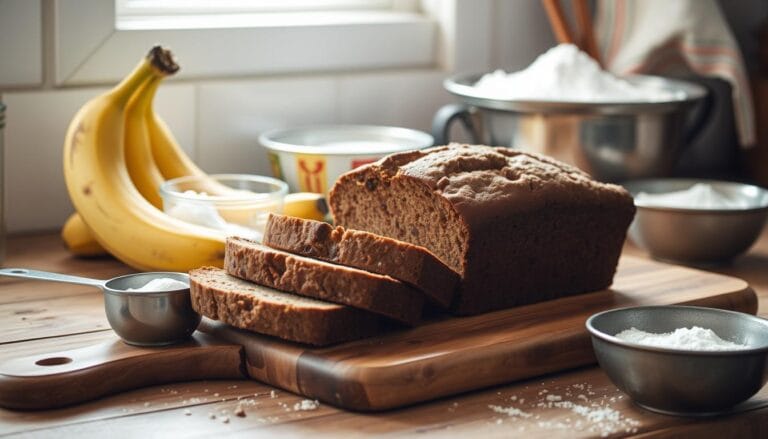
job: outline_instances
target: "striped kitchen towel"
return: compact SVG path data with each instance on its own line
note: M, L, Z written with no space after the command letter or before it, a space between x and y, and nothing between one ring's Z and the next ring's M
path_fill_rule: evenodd
M754 111L746 68L736 41L716 1L711 0L602 0L597 2L595 30L605 69L619 75L640 74L673 75L691 73L722 78L732 84L734 112L740 143L743 147L750 147L756 142Z

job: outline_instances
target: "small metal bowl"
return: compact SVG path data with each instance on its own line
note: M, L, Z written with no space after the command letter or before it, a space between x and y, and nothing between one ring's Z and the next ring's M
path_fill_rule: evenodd
M758 392L768 380L768 321L748 314L709 308L686 306L647 306L611 310L595 314L587 320L586 326L592 337L593 347L599 364L617 387L626 393L639 405L649 410L665 414L689 416L710 416L726 412ZM724 351L698 351L651 347L625 341L614 336L620 332L633 327L647 332L662 333L672 332L677 328L693 326L711 329L723 339L748 346L747 349Z
M202 317L191 307L190 288L152 292L138 292L126 291L130 288L140 288L150 281L161 277L175 279L189 284L188 274L173 272L150 272L127 275L111 279L103 285L106 316L111 327L126 343L141 346L157 346L177 343L188 339L200 323Z
M628 233L633 242L650 253L652 257L660 260L697 266L712 266L727 263L750 248L760 234L768 216L768 191L757 186L739 183L708 180L682 179L648 179L623 183L624 187L635 197L641 192L652 194L664 193L685 190L698 183L707 183L718 191L744 200L749 207L741 209L721 209L665 207L646 202L635 201L637 213Z
M201 316L192 309L189 284L189 277L186 273L172 272L150 272L131 274L104 280L83 277L23 268L0 268L0 276L55 282L60 282L97 287L103 292L106 316L110 325L117 335L128 344L142 346L157 346L177 343L187 340L201 322ZM131 289L140 289L151 281L159 278L169 278L186 283L186 287L169 290L151 291L127 291Z

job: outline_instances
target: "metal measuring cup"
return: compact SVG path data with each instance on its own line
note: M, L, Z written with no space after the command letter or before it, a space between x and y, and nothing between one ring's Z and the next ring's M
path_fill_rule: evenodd
M68 283L91 286L100 288L104 294L105 311L111 328L128 344L143 346L155 346L172 344L185 340L195 331L202 317L192 309L189 287L164 291L126 291L130 288L136 289L142 287L152 280L160 278L171 278L189 284L189 278L186 273L170 272L149 272L126 275L104 280L19 268L0 268L0 276Z

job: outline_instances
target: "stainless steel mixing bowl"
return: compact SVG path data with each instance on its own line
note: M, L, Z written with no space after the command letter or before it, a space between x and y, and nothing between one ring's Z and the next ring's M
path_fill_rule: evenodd
M667 261L697 266L708 266L722 264L747 251L759 236L768 216L768 190L748 184L707 180L685 179L650 179L625 182L623 186L634 196L642 192L654 194L685 190L697 183L706 183L722 193L745 200L749 207L744 209L733 209L677 208L656 206L649 202L636 202L637 212L628 234L633 242L650 253L652 257Z
M101 280L49 272L19 268L2 268L0 272L0 276L4 276L55 282L71 283L96 287L103 291L105 308L108 321L113 330L128 344L143 346L155 346L172 344L186 340L195 331L202 317L192 309L189 287L179 289L160 291L125 291L143 287L153 279L170 278L189 284L188 274L173 272L151 272L131 274L106 280Z
M650 87L684 92L686 98L662 102L603 103L593 102L520 101L497 99L477 90L474 85L482 74L456 76L445 80L444 85L447 91L459 97L463 103L448 105L438 110L433 121L433 136L437 145L449 142L449 127L454 120L462 121L472 135L474 142L491 145L506 146L546 154L581 168L599 180L613 181L669 175L684 146L688 145L706 123L711 107L711 96L704 87L684 81L638 75L627 79L632 82ZM700 111L691 114L691 110L699 101L703 104Z
M709 308L686 306L649 306L611 310L592 315L585 324L592 337L593 347L599 364L618 388L625 392L638 404L650 410L667 414L694 416L707 416L721 413L748 399L763 387L768 379L768 321L748 314ZM678 328L693 326L711 329L725 340L747 345L748 349L727 351L694 351L645 346L621 340L615 337L617 333L633 327L647 332L660 333L671 332Z

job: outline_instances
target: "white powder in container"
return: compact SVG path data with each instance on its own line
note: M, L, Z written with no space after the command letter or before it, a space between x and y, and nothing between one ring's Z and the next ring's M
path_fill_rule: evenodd
M509 73L500 70L484 75L474 86L477 91L491 99L542 101L581 102L660 102L683 100L687 95L682 91L674 91L662 87L660 82L650 81L639 84L632 83L601 69L598 63L572 44L560 44L541 55L528 67L521 71Z
M743 209L747 209L753 207L748 199L721 191L709 184L705 183L698 183L684 190L661 193L652 193L640 192L635 197L635 201L649 206L694 209L720 209L724 210Z
M260 242L263 237L262 231L266 222L266 215L259 215L258 224L254 224L250 227L228 222L223 218L214 204L200 203L183 199L171 203L165 210L165 214L189 223L199 225L224 232L226 236L240 236ZM188 190L183 193L184 195L202 200L209 198L207 194L203 192L199 193L194 191ZM245 194L253 194L249 192L241 191ZM231 198L231 200L237 200L240 198ZM249 198L243 198L244 201Z
M170 291L189 288L188 283L170 278L154 278L143 286L138 288L129 288L124 291L131 292L155 292Z
M698 351L721 351L747 349L750 347L745 344L740 344L721 339L713 330L694 326L690 328L679 328L672 332L666 333L651 333L639 330L633 327L616 334L617 338L626 341L648 346L685 350Z

